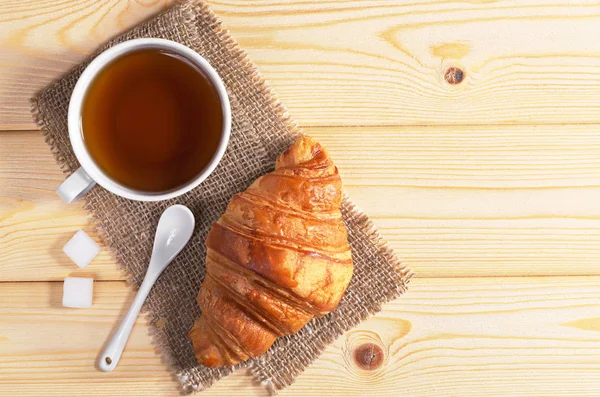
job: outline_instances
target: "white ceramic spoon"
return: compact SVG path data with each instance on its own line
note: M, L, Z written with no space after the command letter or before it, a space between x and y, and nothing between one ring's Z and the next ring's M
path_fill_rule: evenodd
M112 337L100 358L98 365L101 370L107 372L113 371L117 365L137 317L146 298L157 279L166 267L187 244L194 230L195 220L191 211L183 205L173 205L165 210L161 216L157 228L152 254L146 275L128 312L118 329Z

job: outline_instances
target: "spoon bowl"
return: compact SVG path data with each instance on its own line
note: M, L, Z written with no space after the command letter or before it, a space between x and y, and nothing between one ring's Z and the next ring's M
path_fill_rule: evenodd
M194 231L195 221L193 214L188 208L182 205L173 205L165 210L161 216L157 228L150 263L146 275L158 272L157 277L186 245Z

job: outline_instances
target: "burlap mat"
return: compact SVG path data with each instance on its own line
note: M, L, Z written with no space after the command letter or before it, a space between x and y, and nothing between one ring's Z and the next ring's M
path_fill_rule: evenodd
M321 354L324 348L343 333L380 309L380 305L397 297L404 291L411 274L386 246L367 217L346 198L343 207L343 215L348 228L354 263L354 277L338 309L321 319L313 320L297 334L279 339L265 355L233 367L212 369L197 365L187 334L200 311L196 302L196 295L204 276L205 238L212 224L224 211L233 194L243 190L257 177L272 170L275 159L301 132L287 116L285 108L275 97L245 54L222 27L215 16L205 4L196 2L179 4L104 45L96 54L117 43L137 37L157 37L176 41L192 48L205 57L221 76L230 96L233 122L231 138L226 154L213 174L199 187L178 199L155 203L141 203L120 198L97 186L85 196L85 208L96 219L103 240L132 283L139 287L145 273L151 252L153 237L159 216L169 206L177 203L186 205L193 211L197 222L195 233L190 243L162 275L153 289L145 306L156 344L178 377L184 392L198 391L208 387L220 378L240 368L248 367L255 379L273 391L289 386L304 369ZM67 127L67 112L70 95L78 78L88 63L89 59L36 95L32 100L33 114L57 161L66 174L74 172L79 166L70 146Z

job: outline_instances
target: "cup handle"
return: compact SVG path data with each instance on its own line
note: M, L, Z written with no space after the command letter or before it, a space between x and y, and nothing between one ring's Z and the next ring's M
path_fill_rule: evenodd
M85 171L81 166L80 168L71 175L58 187L56 191L63 201L69 204L79 199L87 193L96 183Z

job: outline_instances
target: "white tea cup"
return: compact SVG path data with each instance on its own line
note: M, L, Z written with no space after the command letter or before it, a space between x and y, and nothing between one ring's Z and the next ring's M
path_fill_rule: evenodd
M68 112L68 128L71 145L81 167L64 181L57 189L57 193L65 202L70 203L82 197L96 184L117 195L129 199L141 201L156 201L170 199L181 195L195 188L207 178L217 166L225 152L229 140L231 128L231 112L229 100L224 84L218 74L204 58L188 47L172 41L154 38L141 38L127 41L116 45L108 49L96 57L87 67L78 79L70 100ZM146 192L132 189L117 182L104 172L92 158L84 142L81 118L84 99L93 80L109 63L125 54L142 49L154 49L165 50L176 53L191 62L202 71L216 89L221 103L223 120L223 130L216 150L212 158L200 173L183 185L168 191L160 192Z

